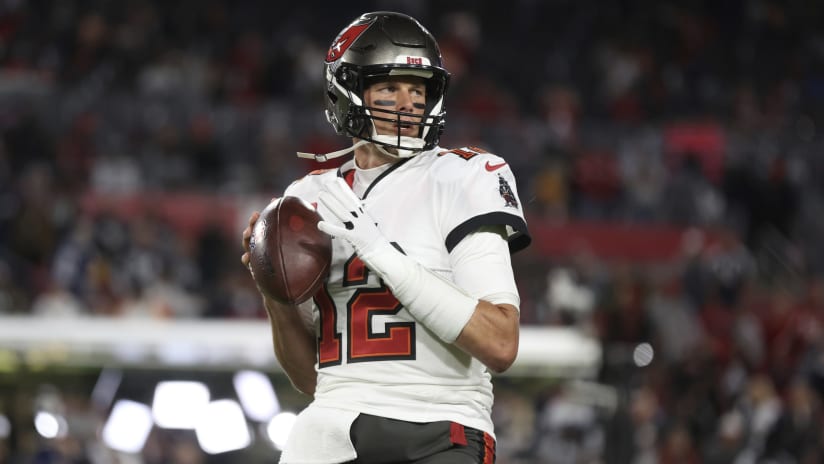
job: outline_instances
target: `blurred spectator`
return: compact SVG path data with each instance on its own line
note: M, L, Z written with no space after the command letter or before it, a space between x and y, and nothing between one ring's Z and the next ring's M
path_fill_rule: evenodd
M803 378L795 378L789 386L786 399L786 408L772 427L766 439L764 457L778 461L792 461L801 463L818 462L823 458L819 444L821 436L820 421L822 416L821 401Z
M674 169L663 192L667 209L664 214L668 220L676 224L683 225L711 226L721 221L725 206L723 198L704 173L697 157L692 154L687 154L682 158L681 165Z
M737 412L729 412L720 417L716 433L714 437L708 442L704 449L705 461L708 464L724 464L742 462L747 462L742 459L737 458L742 455L744 443L744 420L742 415Z
M751 459L757 459L765 453L767 437L782 414L783 407L782 402L776 391L772 380L767 376L760 374L756 374L749 381L746 392L735 408L744 416L746 443L743 453Z
M656 336L654 341L664 362L674 364L679 364L691 353L700 348L704 334L696 315L697 311L686 299L680 285L680 281L677 277L669 276L658 276L658 280L654 281L651 293L647 299L647 310Z
M624 198L617 164L614 153L595 150L585 150L576 154L573 163L571 185L572 194L571 198L573 214L583 219L616 219L620 210L619 206Z
M682 424L677 424L667 430L662 443L657 454L657 458L658 462L678 464L700 464L702 461L701 456L687 427Z
M493 418L496 428L496 460L503 462L521 462L517 459L531 455L530 447L538 438L535 428L536 420L536 412L534 403L526 396L521 394L514 386L501 382L496 388L496 404L493 408Z
M543 121L546 126L549 142L554 146L573 148L579 143L579 128L582 110L580 100L575 89L568 86L556 85L549 85L542 91L540 104L543 115Z
M627 392L626 403L619 407L606 426L606 446L603 454L604 462L608 464L618 464L630 462L644 463L656 462L656 448L662 423L666 418L657 393L650 386L644 385Z
M564 161L556 159L550 159L541 167L532 180L532 184L531 188L534 194L535 203L532 207L544 217L551 219L565 220L568 215L569 193L567 168Z
M663 194L668 178L660 156L655 135L648 133L643 133L636 137L630 138L624 142L619 153L619 167L621 178L621 182L625 187L625 217L631 221L646 222L653 222L662 216Z
M12 272L10 263L0 258L0 314L19 314L24 312L28 306L28 298L22 291L18 282L15 282L15 278Z
M548 305L549 319L543 322L554 325L571 326L585 329L589 324L595 304L595 294L586 284L577 282L572 272L563 268L559 268L548 273L546 285L546 301Z
M596 461L602 455L604 438L603 432L599 424L599 412L595 406L575 397L574 392L559 389L551 391L539 406L535 432L536 436L532 453L533 459L550 464L584 463Z
M631 270L623 269L616 272L604 298L599 304L595 318L598 338L603 344L604 356L601 380L611 384L629 385L633 380L625 373L634 366L633 351L638 344L651 342L654 335L652 323L645 303L646 293L645 286Z
M52 280L50 287L46 288L36 296L31 306L31 311L32 315L46 318L77 317L88 313L88 309L83 304L79 298L59 285L56 281Z

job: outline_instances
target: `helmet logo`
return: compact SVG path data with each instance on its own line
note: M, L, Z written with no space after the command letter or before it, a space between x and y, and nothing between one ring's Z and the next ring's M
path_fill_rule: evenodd
M423 61L422 57L418 57L406 56L407 64L416 65L422 65Z
M358 37L369 27L371 23L361 24L352 25L341 33L335 40L329 49L326 56L326 62L333 62L340 58Z

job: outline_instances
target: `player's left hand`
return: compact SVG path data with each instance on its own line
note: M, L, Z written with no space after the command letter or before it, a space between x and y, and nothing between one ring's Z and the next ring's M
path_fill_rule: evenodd
M334 237L342 238L351 243L357 253L362 259L384 246L389 245L388 241L379 230L374 220L364 208L362 203L343 179L337 178L324 183L318 199L319 204L323 205L335 218L326 218L318 223L318 229ZM329 219L337 219L338 223Z

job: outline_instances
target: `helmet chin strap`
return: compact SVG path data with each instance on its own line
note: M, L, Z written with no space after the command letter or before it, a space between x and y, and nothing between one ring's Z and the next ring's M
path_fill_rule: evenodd
M413 156L422 150L415 150L395 148L399 153L393 153L387 150L384 145L367 140L360 140L347 148L323 154L317 154L305 152L297 152L297 157L305 159L313 159L318 162L325 162L343 156L368 143L372 143L375 148L383 154L398 159L407 158ZM419 139L404 137L417 142ZM392 138L393 137L385 136L384 137ZM383 142L381 139L377 141Z
M373 144L374 147L381 153L392 158L396 159L400 159L402 158L399 154L393 153L387 150L383 145L377 144Z
M300 158L309 159L313 159L319 162L325 162L331 159L337 158L341 156L345 155L353 151L357 148L365 144L370 142L366 140L361 140L349 147L341 150L339 150L324 154L316 154L304 152L297 152L297 156Z
M372 143L375 148L381 153L393 158L399 159L411 157L421 152L425 144L423 139L414 137L402 136L378 135L373 121L370 140L362 139L348 148L343 149L324 154L316 154L304 152L297 152L298 158L313 159L319 162L324 162L347 154L367 143ZM390 152L386 147L392 147L397 153ZM399 146L409 147L411 148L402 148Z

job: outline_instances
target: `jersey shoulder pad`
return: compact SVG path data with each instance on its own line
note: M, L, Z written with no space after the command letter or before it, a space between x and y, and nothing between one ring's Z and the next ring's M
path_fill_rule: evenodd
M337 169L333 168L328 168L324 169L317 169L312 171L307 174L307 176L316 176L321 175L327 173L331 171L335 171Z
M336 169L322 169L313 171L291 183L284 192L284 196L288 195L302 197L311 196L315 196L321 187L321 183L330 176L336 176L337 174Z
M435 176L441 180L452 179L469 175L480 172L495 172L507 166L506 161L501 157L477 147L470 146L461 148L449 150L443 150L437 153L438 158L434 164Z
M464 147L451 149L443 149L437 153L437 157L456 157L468 161L481 155L486 155L491 153L484 149L476 146L468 146Z

